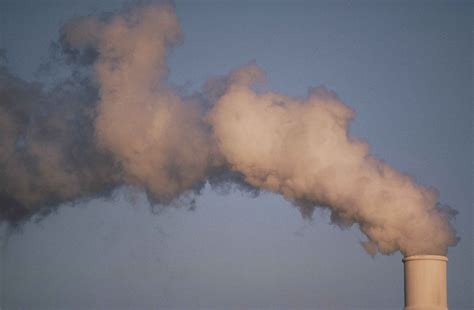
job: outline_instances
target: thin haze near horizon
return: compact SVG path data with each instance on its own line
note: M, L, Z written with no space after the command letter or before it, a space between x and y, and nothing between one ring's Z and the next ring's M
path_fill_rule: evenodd
M118 189L111 200L98 199L62 208L38 224L31 223L25 226L22 233L11 236L4 247L2 285L4 307L151 307L237 307L398 308L402 301L400 256L369 258L358 244L366 239L355 229L343 231L328 225L328 213L316 211L311 221L302 220L294 208L277 196L265 193L254 199L236 192L221 197L207 187L197 198L195 212L185 212L186 208L155 210L158 214L151 217L143 193ZM419 5L397 4L291 4L287 3L196 4L176 2L176 9L184 36L182 44L172 50L168 58L170 81L186 89L198 89L210 77L223 74L254 59L265 72L271 90L302 97L310 86L326 85L357 113L350 132L369 141L375 154L397 169L415 176L420 184L439 188L441 201L460 211L454 224L462 242L449 250L450 308L470 308L472 293L472 249L471 176L468 168L472 160L470 71L471 51L469 23L473 8L466 3ZM52 2L22 6L6 1L3 13L2 47L7 50L9 70L31 80L34 68L48 56L48 42L57 39L59 25L73 16L112 10L120 6L118 2L69 6ZM38 50L34 58L27 53Z

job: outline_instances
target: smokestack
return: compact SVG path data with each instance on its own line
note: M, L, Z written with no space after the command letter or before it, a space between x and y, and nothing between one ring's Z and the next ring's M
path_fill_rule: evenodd
M447 282L446 271L448 258L444 256L434 255L414 255L403 258L404 268L405 302L405 310L447 310Z

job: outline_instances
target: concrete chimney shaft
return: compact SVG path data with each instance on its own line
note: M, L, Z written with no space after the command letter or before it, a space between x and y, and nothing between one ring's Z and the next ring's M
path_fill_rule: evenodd
M447 310L447 282L446 271L448 258L444 256L432 255L414 255L403 258L404 268L405 305L405 310Z

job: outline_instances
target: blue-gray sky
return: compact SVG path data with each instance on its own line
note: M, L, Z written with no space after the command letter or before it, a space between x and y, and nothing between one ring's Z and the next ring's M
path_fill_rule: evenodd
M10 236L2 249L2 306L7 309L28 308L239 308L400 309L403 304L403 268L400 254L370 258L358 243L366 238L355 227L343 231L329 223L328 213L316 211L311 221L303 220L295 208L276 194L265 193L256 198L236 192L221 196L206 187L194 210L166 208L152 215L142 193L118 190L112 199L98 199L63 207L39 223L27 223L21 232ZM440 201L460 211L454 224L462 241L449 250L448 283L450 309L471 309L473 296L472 159L472 4L468 2L372 2L262 1L233 3L229 1L176 1L176 10L184 35L183 43L171 51L168 60L171 82L197 90L209 77L225 74L232 69L253 60L266 72L270 89L302 97L310 86L324 85L333 90L356 112L350 133L364 138L371 144L373 153L401 171L416 177L417 182L439 189ZM0 4L0 47L6 49L11 72L32 81L38 65L48 57L50 40L57 40L61 24L74 16L113 10L121 6L121 1L23 1L3 0Z

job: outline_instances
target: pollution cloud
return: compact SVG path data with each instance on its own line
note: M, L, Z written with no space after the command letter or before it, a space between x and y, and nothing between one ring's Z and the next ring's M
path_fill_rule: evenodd
M62 27L58 46L62 53L61 59L72 67L73 75L47 90L38 83L31 83L12 76L3 64L0 68L0 219L14 225L48 213L60 203L102 195L123 184L144 189L153 203L168 204L188 193L197 193L208 182L215 187L232 182L244 189L269 191L279 194L299 208L303 216L311 216L314 207L329 209L333 223L344 227L356 224L369 239L362 245L369 254L401 252L406 255L419 254L443 254L458 241L451 221L456 211L439 203L436 190L418 185L412 178L395 170L372 155L366 142L349 135L348 126L355 113L331 91L323 87L311 88L305 98L293 97L271 91L257 90L256 84L265 82L265 73L254 63L249 63L223 76L209 80L199 93L184 97L166 81L168 70L166 63L167 50L177 45L182 38L179 22L171 4L141 4L112 14L77 18L68 22Z

